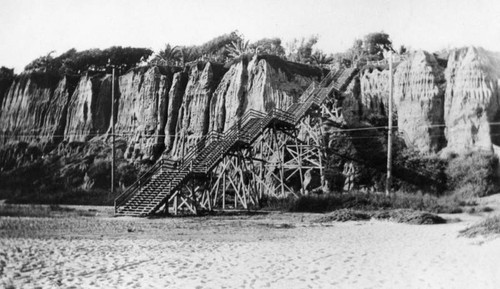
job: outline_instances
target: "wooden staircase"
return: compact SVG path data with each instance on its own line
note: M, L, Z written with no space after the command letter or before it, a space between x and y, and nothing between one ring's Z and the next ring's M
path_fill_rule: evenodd
M192 147L184 157L178 161L167 160L162 158L123 193L115 199L115 215L134 216L146 216L154 213L173 198L182 185L194 177L206 175L228 154L241 148L250 146L263 132L268 127L275 126L295 128L311 108L320 106L334 89L339 92L344 90L357 72L355 68L331 72L320 84L312 83L297 102L290 106L286 111L275 109L267 113L251 110L247 111L242 118L223 134L213 131L201 138L196 145Z

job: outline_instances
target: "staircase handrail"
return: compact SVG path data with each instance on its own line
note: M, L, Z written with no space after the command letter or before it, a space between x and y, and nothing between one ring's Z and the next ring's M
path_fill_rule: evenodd
M230 142L229 148L230 147L239 140L245 141L248 137L246 134L247 132L242 130L247 123L252 119L256 118L259 119L259 122L253 125L260 125L263 120L269 115L266 113L252 109L246 112L240 120L235 123L225 132L221 138L225 142ZM193 165L203 169L203 172L207 172L210 167L214 164L215 160L207 164L203 164L203 160L199 160L200 163L193 164Z
M240 120L239 120L229 129L222 135L216 131L212 131L201 139L197 143L193 148L189 150L187 154L181 161L180 169L185 168L192 163L198 154L212 141L206 142L207 137L210 137L212 133L217 133L216 141L221 139L230 140L233 138L237 139L240 135L240 130L246 123L246 122L252 118L262 118L261 122L265 120L266 114L262 112L251 109L246 112ZM309 86L303 93L299 99L308 104L309 107L312 102L311 98L316 94L313 93L318 86L320 87L325 86L328 81L336 82L336 78L342 74L344 70L340 69L330 71L328 75L318 84L317 82L312 82ZM271 110L271 116L280 116L284 120L290 120L294 125L299 117L299 120L308 108L301 107L300 111L300 115L295 115L287 111L276 109Z
M236 136L239 132L240 127L244 125L249 119L262 116L261 112L252 109L246 112L240 120L231 126L232 127L223 134L213 130L206 135L198 141L196 145L189 149L188 153L183 157L180 164L179 169L185 169L193 165L195 161L197 156L209 145L213 142L221 140L227 140L231 137Z
M336 75L337 74L339 70L331 70L321 81L319 84L319 86L323 87L328 85L329 83L330 82L334 80Z
M186 155L184 155L180 161L179 170L185 169L186 168L191 165L191 162L195 159L199 152L201 152L206 146L215 141L217 141L222 138L222 134L214 130L212 130L207 134L198 140L198 141L194 146L189 149Z
M118 207L126 203L137 189L142 187L142 184L146 184L156 173L162 169L163 159L158 160L151 168L140 176L133 184L129 186L126 190L116 197L114 201L115 213Z
M299 103L307 101L311 95L312 95L314 91L320 84L319 82L313 81L308 87L302 94L299 98L298 101Z
M197 141L195 145L189 149L186 155L179 160L177 168L179 171L188 169L192 171L193 165L198 165L206 171L217 162L218 157L211 156L206 160L196 160L199 155L210 156L208 149L213 150L215 146L211 145L222 140L221 146L216 146L216 151L223 155L239 140L250 142L260 133L258 132L270 124L274 119L296 125L314 103L318 104L334 89L340 90L345 86L347 79L351 77L356 70L350 69L338 69L330 71L326 77L319 83L313 81L298 99L298 102L291 106L286 111L276 108L267 113L252 109L248 111L224 133L220 133L214 130L211 131ZM126 203L137 190L140 190L142 183L147 184L155 174L163 168L164 160L160 159L152 167L115 199L115 213L118 207ZM250 120L256 118L259 120L248 127L245 126Z
M294 124L295 118L293 114L287 111L281 109L275 108L271 111L272 116L282 121L288 122Z

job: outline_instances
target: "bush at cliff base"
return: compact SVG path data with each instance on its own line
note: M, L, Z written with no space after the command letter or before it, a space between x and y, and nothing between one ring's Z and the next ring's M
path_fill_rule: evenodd
M91 142L87 144L69 143L62 153L53 153L38 157L28 144L18 144L12 149L17 149L17 155L22 157L19 165L14 165L8 170L0 171L0 199L5 199L11 203L77 204L84 205L113 205L113 197L135 181L140 173L138 166L130 163L123 159L123 154L117 149L115 177L115 195L110 194L110 174L111 164L109 147L101 142Z
M448 190L465 199L485 196L497 192L499 179L497 171L498 169L498 160L497 156L491 153L478 151L476 152L471 152L458 156L451 156L448 162L446 173L448 180L447 182Z
M370 193L355 191L344 193L334 193L318 195L313 194L302 196L298 198L286 198L269 202L269 199L267 203L273 206L266 206L266 209L296 212L309 212L320 213L331 212L345 208L366 211L408 209L416 211L425 211L433 213L460 213L464 211L460 206L472 204L470 203L465 203L459 198L446 196L444 197L439 197L428 194L417 193L395 192L389 197L385 196L385 193Z
M500 215L495 215L497 216L492 216L485 219L459 232L462 237L463 236L472 238L478 236L500 235Z
M358 221L364 221L372 219L387 220L402 223L421 225L440 224L446 223L446 220L434 214L422 211L418 211L410 209L404 209L388 210L368 212L350 209L340 209L312 221L314 222L321 223L335 222Z
M395 188L401 190L410 192L421 190L436 195L442 195L446 189L446 182L447 178L446 171L448 164L447 160L441 158L436 155L423 155L414 150L408 149L402 149L404 150L397 151L393 163L393 173L395 178L394 183Z

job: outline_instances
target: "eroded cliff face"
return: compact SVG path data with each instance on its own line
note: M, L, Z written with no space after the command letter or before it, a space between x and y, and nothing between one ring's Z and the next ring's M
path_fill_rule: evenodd
M500 98L499 94L500 64L498 55L479 48L471 47L451 51L446 68L439 64L433 55L423 51L418 51L396 66L394 74L394 101L398 122L398 130L408 146L425 153L439 151L443 149L461 154L469 150L480 149L498 152L500 141L500 126L496 125L500 118ZM359 98L361 105L360 117L365 119L375 116L387 116L388 80L388 70L376 70L363 72L360 76L361 94Z
M447 85L445 95L444 115L446 126L446 137L448 141L448 149L459 153L471 149L495 150L499 154L498 147L500 143L500 126L496 123L500 122L500 94L499 90L500 76L500 60L491 53L479 48L470 47L470 48L454 50L450 55L445 75Z
M165 138L165 152L167 153L171 151L175 140L177 125L177 121L179 117L179 111L181 107L183 101L183 97L186 86L188 82L188 73L183 71L174 74L171 87L168 95L168 99L167 120L165 130L166 137Z
M321 69L311 70L310 67L294 67L291 63L269 56L259 57L255 56L250 60L243 60L232 66L225 75L214 94L210 107L210 130L214 130L222 132L228 129L244 115L247 111L252 110L263 112L268 112L275 108L285 109L297 100L305 89L311 84L313 80L319 80L321 77Z
M9 77L4 78L0 77L0 118L2 114L2 108L3 100L10 88L14 80L13 78Z
M179 157L210 130L224 132L251 109L264 112L277 108L285 109L299 97L312 81L321 79L323 74L320 69L285 61L277 57L267 56L255 56L237 61L227 68L219 64L203 62L192 64L184 69L169 67L142 67L130 71L116 79L116 137L126 143L123 156L129 160L156 159L162 151L170 156ZM408 145L422 152L437 152L445 147L456 152L477 148L492 150L500 143L499 81L500 77L498 56L478 48L457 49L450 54L446 70L436 60L433 55L422 51L413 54L405 61L396 65L394 75L394 111L398 121L398 128ZM26 142L43 150L48 143L56 144L63 140L69 142L85 142L98 136L105 141L110 131L111 103L111 75L86 73L78 79L69 77L59 79L43 73L24 74L12 81L8 88L4 84L0 114L1 145L5 147L8 142ZM371 69L363 71L349 86L340 103L344 124L348 126L363 126L372 117L387 118L388 70Z
M217 88L211 101L210 108L210 118L209 129L214 131L223 132L225 128L229 128L231 124L237 120L243 113L245 100L247 96L248 70L247 71L248 63L244 60L234 65L231 66L229 70L224 76L221 82Z
M226 70L222 65L209 62L205 63L200 62L191 66L188 70L188 80L178 114L177 126L174 143L172 151L172 155L177 157L183 155L185 151L195 144L204 135L208 132L209 126L210 109L209 105L213 94Z
M362 117L366 118L372 115L382 116L386 117L388 114L389 83L389 70L382 70L374 69L372 70L364 70L360 76L360 82L361 94L360 96Z
M394 99L398 114L398 129L408 145L422 152L436 152L445 146L444 131L444 112L443 108L445 87L443 69L438 64L433 55L423 51L418 51L412 55L406 60L399 64L394 74Z
M123 157L129 160L157 159L162 151L172 157L179 157L211 129L224 131L250 109L266 112L274 108L287 108L313 80L320 80L321 70L298 64L289 63L276 57L263 56L240 60L228 68L216 63L202 62L191 64L183 70L173 67L142 67L134 69L115 79L115 132L117 140L127 143ZM47 74L24 75L11 85L2 102L1 117L2 142L27 142L42 148L34 141L57 144L63 140L62 146L76 142L83 143L95 139L109 141L111 118L111 75L100 73L87 73L78 78L49 79Z
M69 77L65 77L59 81L58 79L50 75L44 74L26 74L21 76L13 82L10 88L4 97L1 108L0 134L0 142L3 146L5 144L20 141L38 145L42 150L46 144L62 138L66 119L66 107L75 86L75 80Z
M132 70L119 78L119 85L118 89L120 94L117 104L117 112L115 130L115 134L121 138L127 140L128 146L124 157L128 159L147 158L156 158L164 151L165 135L165 129L169 116L168 112L169 96L169 91L172 85L172 81L173 75L177 69L173 68L162 68L156 66L152 67L145 67Z
M111 111L111 76L98 74L94 75L86 74L81 77L68 105L68 110L65 130L64 133L65 140L72 142L85 142L92 138L105 134L109 128Z

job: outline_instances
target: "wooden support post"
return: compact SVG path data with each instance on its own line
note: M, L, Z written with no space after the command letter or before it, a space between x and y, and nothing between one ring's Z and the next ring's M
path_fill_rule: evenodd
M284 170L284 156L285 152L284 149L285 145L283 144L281 144L281 148L280 165L280 175L281 181L281 194L284 198L285 194L285 189ZM280 143L278 142L277 142L278 144Z
M174 215L178 215L178 194L175 194L173 203Z
M190 181L191 185L191 189L190 198L192 203L193 209L192 208L193 213L197 215L198 213L198 202L195 190L195 185L194 180L192 180Z
M327 190L325 173L323 161L322 159L325 146L324 142L323 125L323 121L321 117L320 118L320 122L319 126L320 136L318 139L319 141L318 145L320 146L318 157L319 157L319 161L320 167L319 165L320 173L321 187L323 191Z
M304 178L302 170L302 161L303 163L302 156L303 152L302 145L300 148L298 144L298 140L296 137L295 141L295 145L298 159L298 165L300 180L301 185L301 189L300 194L304 194L305 190L304 185L303 187L304 182Z
M226 178L225 171L222 172L223 176L222 195L222 206L223 210L225 210L226 204Z
M115 68L113 65L112 72L112 91L111 112L111 126L112 146L112 150L111 171L111 197L115 196L114 195L115 170L115 121L114 114L115 108L114 110L115 102Z
M259 175L260 182L259 183L259 199L262 199L264 187L263 180L264 182L264 163L262 162L260 162ZM263 157L263 147L264 137L261 137L260 147L261 157L262 159Z
M389 112L388 121L388 135L387 170L387 176L385 192L386 196L389 196L390 194L392 182L392 132L393 128L392 124L393 96L393 82L392 59L392 53L390 50L389 55L389 97L388 104L389 102L388 108Z

